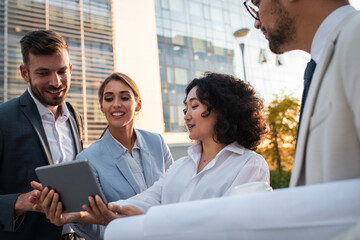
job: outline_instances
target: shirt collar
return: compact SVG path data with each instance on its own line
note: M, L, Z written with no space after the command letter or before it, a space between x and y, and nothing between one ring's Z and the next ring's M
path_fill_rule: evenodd
M242 155L244 153L245 149L244 147L235 141L235 142L232 143L223 148L217 155L218 156L220 156L222 153L227 151L239 154L240 155ZM188 148L188 154L195 163L198 163L199 159L200 160L202 148L201 145L201 143L198 143Z
M121 144L111 133L109 129L109 128L106 130L112 138L120 147L123 151L124 152L128 151L128 149ZM139 144L138 142L138 139L136 139L132 150L137 149L141 150L140 149Z
M27 90L34 101L36 105L38 110L41 117L42 118L46 116L50 113L52 115L54 114L40 102L40 101L35 98L29 88ZM61 112L58 118L61 121L67 121L67 120L69 117L69 111L65 103L65 101L63 104L59 106Z
M333 31L341 22L344 18L353 12L356 11L354 7L350 5L345 5L333 11L331 14L326 17L317 30L313 39L311 47L311 58L317 63L319 62L327 40Z

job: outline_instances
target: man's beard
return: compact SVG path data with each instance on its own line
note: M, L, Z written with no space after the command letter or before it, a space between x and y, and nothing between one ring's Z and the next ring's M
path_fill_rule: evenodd
M261 30L266 31L269 43L269 47L272 52L276 54L280 54L284 53L284 46L294 40L296 31L295 21L285 9L281 5L278 1L274 1L278 3L274 5L271 11L272 15L277 17L275 24L276 28L271 30L265 29L263 26Z
M65 86L61 84L59 88L50 87L47 89L40 89L37 87L32 85L32 80L29 74L29 79L30 89L33 95L43 104L49 106L58 106L62 104L65 100L67 92L66 90L66 86ZM61 89L65 91L63 95L59 97L48 97L44 96L43 92L47 91L45 90L53 91L57 91Z

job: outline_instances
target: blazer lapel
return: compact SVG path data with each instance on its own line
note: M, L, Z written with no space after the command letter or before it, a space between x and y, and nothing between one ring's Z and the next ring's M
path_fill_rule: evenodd
M322 80L332 56L334 48L333 42L327 44L326 51L326 59L319 63L315 71L314 75L309 91L303 113L302 120L299 131L299 136L295 155L293 168L291 177L290 186L305 185L305 173L304 175L305 167L306 145L308 137L310 121L311 117L316 101L317 94L321 85Z
M82 150L81 139L80 141L79 133L76 122L72 114L70 114L69 119L70 126L71 128L74 141L75 145L76 154L80 153Z
M49 164L53 164L53 161L49 145L42 123L38 110L33 100L27 90L26 89L25 93L20 96L20 100L21 109L25 115L31 123L39 139L45 154L48 160Z
M351 14L345 18L339 26L335 29L330 38L327 42L321 60L316 67L312 81L304 108L301 125L299 131L299 136L294 161L290 184L290 188L299 185L305 185L306 183L305 169L306 145L308 137L309 131L310 120L313 113L317 98L320 87L325 74L333 56L335 49L336 45L336 41L338 37L343 25L347 23L355 14Z
M149 187L153 185L154 181L154 171L153 173L154 166L152 166L152 164L154 161L152 160L153 156L147 151L142 148L141 147L140 151L144 172L144 176L147 187Z
M135 129L138 145L140 149L140 153L144 172L144 176L147 187L149 187L153 185L153 183L158 179L154 179L154 172L155 166L153 166L154 160L152 155L149 151L149 147L147 146L146 142L141 133Z
M140 189L136 181L124 156L125 152L118 144L109 133L109 129L107 129L103 137L103 140L107 146L113 159L114 163L115 164L119 171L127 181L136 193L136 194L140 193Z

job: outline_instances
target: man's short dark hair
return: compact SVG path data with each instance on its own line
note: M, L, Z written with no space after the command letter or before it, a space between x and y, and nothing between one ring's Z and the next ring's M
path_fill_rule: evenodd
M64 38L53 30L39 30L37 31L33 31L28 33L20 40L22 56L23 56L23 62L25 66L28 66L29 56L30 53L36 55L49 55L58 54L65 48L69 52L68 46Z

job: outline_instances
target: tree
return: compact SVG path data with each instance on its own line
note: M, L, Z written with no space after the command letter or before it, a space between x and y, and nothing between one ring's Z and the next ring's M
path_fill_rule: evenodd
M259 148L259 152L267 159L271 169L277 169L281 176L281 174L284 169L288 171L291 170L295 151L296 136L300 105L299 100L290 96L286 95L280 97L277 95L275 99L267 106L266 118L269 129L269 131L264 142Z

